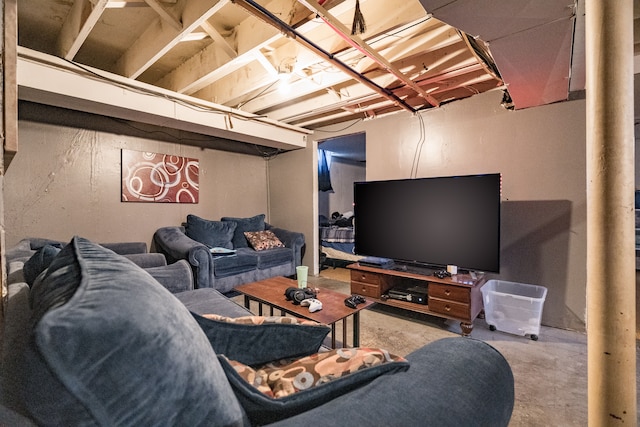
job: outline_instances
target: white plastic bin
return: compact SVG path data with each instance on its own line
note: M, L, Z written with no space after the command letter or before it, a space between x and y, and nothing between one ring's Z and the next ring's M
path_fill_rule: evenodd
M532 340L537 340L539 332L543 307L547 292L547 288L542 286L534 285L498 280L489 280L481 289L484 304L485 318L491 330L497 329L504 332L522 336L529 334Z

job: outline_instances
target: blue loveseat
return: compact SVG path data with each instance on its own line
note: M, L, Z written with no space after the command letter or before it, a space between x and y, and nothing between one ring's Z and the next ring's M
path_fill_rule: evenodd
M449 338L429 343L406 357L406 361L369 367L280 399L270 399L238 379L234 368L229 369L229 359L249 364L286 357L312 355L319 351L322 338L330 329L324 325L271 323L250 325L206 318L211 312L232 320L250 317L247 310L213 289L207 288L171 292L143 268L111 250L81 238L75 238L54 256L29 258L37 275L31 286L20 281L19 263L14 262L5 312L0 378L0 425L23 426L43 425L176 426L323 425L382 426L431 425L444 426L508 426L514 402L514 387L511 369L500 353L484 342L462 337Z
M214 288L225 294L238 285L278 276L291 276L295 274L297 266L301 264L305 243L304 234L275 227L265 222L265 215L261 214L248 218L223 217L220 221L208 220L192 215L187 215L187 222L181 226L162 227L154 233L153 240L155 250L165 255L168 264L179 260L187 260L193 269L195 288ZM283 246L270 246L265 249L256 250L247 239L245 233L262 233L266 231L273 234ZM235 251L230 255L212 255L212 248L221 248Z

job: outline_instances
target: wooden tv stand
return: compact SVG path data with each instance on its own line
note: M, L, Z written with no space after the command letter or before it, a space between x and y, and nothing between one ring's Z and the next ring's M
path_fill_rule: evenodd
M487 280L482 275L474 279L469 274L460 274L441 279L435 276L412 273L407 271L389 270L366 266L355 263L347 266L351 271L351 293L361 295L377 303L401 308L407 310L455 320L459 320L463 336L469 336L473 329L473 322L483 309L482 295L480 290ZM383 295L392 288L408 285L426 288L428 305L397 299L383 299Z

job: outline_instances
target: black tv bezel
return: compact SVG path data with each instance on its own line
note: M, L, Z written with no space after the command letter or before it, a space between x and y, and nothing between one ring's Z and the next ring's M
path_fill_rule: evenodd
M500 273L501 243L501 215L502 177L501 173L483 173L481 174L457 175L429 177L409 179L395 179L385 180L363 181L354 182L354 210L355 240L354 250L357 255L375 257L382 257L392 259L396 264L396 268L401 269L415 267L426 270L437 270L442 269L451 264L445 264L429 260L411 259L389 256L393 254L367 253L358 253L358 246L357 242L358 234L358 222L357 191L356 186L383 183L395 183L410 182L430 180L453 180L459 178L482 178L493 177L497 178L496 211L496 222L495 226L496 230L492 251L496 254L496 258L492 265L457 265L459 271L463 273L474 271L490 273Z

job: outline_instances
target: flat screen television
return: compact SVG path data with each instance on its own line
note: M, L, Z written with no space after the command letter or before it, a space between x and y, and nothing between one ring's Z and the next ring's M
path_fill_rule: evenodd
M441 269L452 264L462 270L492 272L499 272L500 258L500 226L501 174L492 174L358 182L354 182L354 216L355 254L392 259L401 265Z

